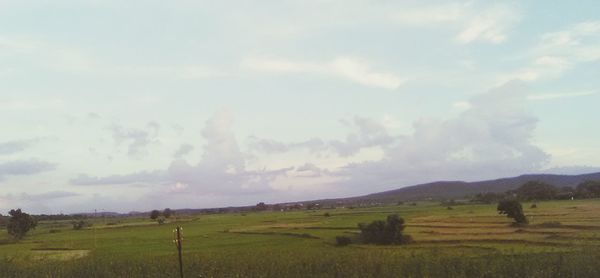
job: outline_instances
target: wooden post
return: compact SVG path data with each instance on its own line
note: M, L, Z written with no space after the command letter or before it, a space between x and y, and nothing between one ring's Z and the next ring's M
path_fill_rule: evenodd
M175 238L174 241L177 247L178 253L179 264L180 276L181 278L185 277L183 275L182 255L182 227L179 226L178 225L174 231Z

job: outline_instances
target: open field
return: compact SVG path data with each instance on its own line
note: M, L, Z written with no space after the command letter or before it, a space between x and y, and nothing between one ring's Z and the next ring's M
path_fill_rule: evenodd
M297 277L310 276L333 277L481 277L600 277L600 200L538 202L534 210L529 202L522 204L531 223L523 227L512 227L510 219L497 214L495 205L459 205L450 210L435 203L422 202L415 206L406 205L348 209L344 208L308 211L239 213L202 215L179 215L162 226L143 218L95 218L93 227L82 230L72 230L70 221L46 221L19 243L11 243L6 232L0 233L0 277L177 277L177 259L172 230L177 224L183 227L184 241L184 264L186 277ZM354 244L344 247L335 247L335 237L339 235L357 236L357 223L381 219L395 212L406 219L406 233L412 236L415 242L405 246L381 246Z

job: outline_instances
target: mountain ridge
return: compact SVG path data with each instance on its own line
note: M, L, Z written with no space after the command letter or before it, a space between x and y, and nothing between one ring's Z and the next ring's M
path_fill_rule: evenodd
M390 190L351 197L315 200L310 202L319 202L327 204L332 202L345 203L360 201L382 202L399 201L413 201L431 199L440 200L444 199L459 198L480 193L500 193L515 189L528 181L538 181L545 182L560 188L565 186L574 187L580 183L589 180L600 180L600 172L574 175L550 174L526 174L514 177L502 178L470 182L460 181L438 181L408 186Z

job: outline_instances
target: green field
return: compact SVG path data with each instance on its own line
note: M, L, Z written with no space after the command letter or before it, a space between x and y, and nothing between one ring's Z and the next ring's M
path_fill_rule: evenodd
M18 243L12 243L5 231L0 234L0 277L178 277L177 253L173 241L173 228L178 225L183 226L184 242L184 271L186 277L485 277L600 277L600 200L538 202L535 209L530 208L530 203L522 204L531 223L523 227L512 227L510 219L497 214L495 205L459 205L450 210L436 203L419 203L415 206L405 205L350 209L345 208L284 212L259 212L219 214L179 215L161 226L146 218L95 218L93 227L81 230L73 230L69 221L45 221ZM343 247L335 247L335 237L341 235L354 237L358 234L357 223L383 219L391 213L397 213L407 221L406 233L412 236L415 242L405 246L384 246L353 244Z

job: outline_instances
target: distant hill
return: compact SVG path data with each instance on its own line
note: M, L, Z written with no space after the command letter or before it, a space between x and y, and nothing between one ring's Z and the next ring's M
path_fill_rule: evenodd
M361 196L346 198L318 200L324 204L336 202L341 203L370 202L380 202L403 201L434 199L439 200L444 199L459 198L480 193L492 192L497 193L504 192L515 189L528 181L540 181L551 184L557 187L562 187L566 186L575 187L580 183L587 180L600 180L600 172L591 174L571 175L540 174L524 175L516 177L474 182L450 181L442 181L410 186L388 191Z
M574 187L583 182L589 180L600 180L600 172L587 174L573 175L545 174L537 174L523 175L516 177L474 182L452 181L441 181L405 187L397 189L360 196L344 198L326 199L303 201L282 203L279 205L286 206L296 204L303 204L317 203L323 206L336 205L351 205L367 203L388 203L402 201L435 200L440 200L457 199L480 193L500 193L515 189L529 181L539 181L551 184L557 187ZM255 206L250 204L249 206L194 209L192 208L182 209L175 209L176 213L181 214L211 213L222 212L239 212L252 210ZM83 213L88 216L108 216L127 215L111 212ZM135 211L127 214L130 215L146 215L150 212L139 212Z

